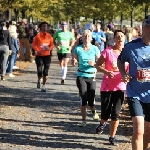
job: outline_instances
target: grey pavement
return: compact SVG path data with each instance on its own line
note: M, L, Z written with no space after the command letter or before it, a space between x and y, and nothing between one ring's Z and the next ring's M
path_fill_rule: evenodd
M68 150L79 149L92 150L115 150L119 149L126 150L130 150L131 146L130 139L124 135L125 122L121 120L116 137L117 138L118 146L112 146L108 145L109 131L109 123L106 127L103 134L99 135L95 134L95 129L99 122L93 121L92 116L90 110L88 110L87 115L87 126L84 128L77 126L77 123L81 121L81 116L79 106L79 101L78 90L76 86L76 74L77 66L73 67L69 64L67 77L65 85L60 85L61 75L61 69L58 64L57 57L54 55L52 58L52 63L49 72L49 76L47 84L47 93L41 93L39 89L36 88L37 79L36 70L36 66L34 63L29 65L27 68L22 71L22 75L18 76L14 78L6 78L6 81L0 81L0 88L1 92L0 97L0 150ZM96 99L96 108L98 113L100 114L100 106L99 89L102 76L101 74L98 74L97 80Z

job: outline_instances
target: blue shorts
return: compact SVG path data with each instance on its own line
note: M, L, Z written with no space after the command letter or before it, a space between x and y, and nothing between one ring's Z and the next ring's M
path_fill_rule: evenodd
M131 117L139 116L143 116L145 119L145 121L150 122L150 103L144 103L137 99L132 97L128 97L127 99L129 107L129 109Z

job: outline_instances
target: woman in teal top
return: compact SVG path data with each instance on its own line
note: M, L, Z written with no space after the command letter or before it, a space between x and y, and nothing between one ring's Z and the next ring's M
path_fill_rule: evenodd
M74 66L78 59L78 65L77 78L76 82L78 87L81 100L81 106L82 122L78 125L81 126L86 126L86 105L90 106L91 110L93 114L93 118L94 120L98 120L99 118L98 114L96 113L94 104L95 96L96 82L95 77L96 73L95 62L100 56L100 52L98 48L94 45L91 44L92 36L92 32L89 30L85 30L82 35L83 45L78 45L80 46L75 47L72 58L72 63Z

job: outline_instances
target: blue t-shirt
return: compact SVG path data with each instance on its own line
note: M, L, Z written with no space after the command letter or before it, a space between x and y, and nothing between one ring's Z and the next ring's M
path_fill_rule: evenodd
M96 69L94 66L90 66L88 63L88 60L90 60L94 62L95 62L96 58L96 57L100 52L98 48L97 47L97 46L91 44L90 49L88 51L84 51L82 47L82 45L77 46L74 50L74 55L75 53L78 57L78 70L81 70L77 72L77 76L88 77L95 77ZM82 71L84 72L79 72ZM91 73L93 74L88 74Z
M101 40L96 32L93 32L92 34L92 38L94 38L99 44L100 45L102 41Z
M99 32L95 31L94 30L93 34L97 34L98 36L98 42L100 45L100 50L103 51L104 49L104 42L99 38L101 37L102 37L106 39L106 36L104 32L102 31ZM100 37L99 37L99 36L100 36Z
M121 57L118 58L121 59L121 63L128 62L130 67L129 68L129 74L133 77L127 85L127 96L136 98L141 101L145 103L150 103L150 46L148 46L144 44L142 39L141 38L134 40L125 45L125 46L121 54Z

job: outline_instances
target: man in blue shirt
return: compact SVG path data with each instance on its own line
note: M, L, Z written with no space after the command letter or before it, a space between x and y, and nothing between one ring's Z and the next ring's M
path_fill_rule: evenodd
M98 40L97 40L99 44L100 48L100 51L103 51L104 49L104 42L106 42L106 37L104 33L101 29L101 23L97 22L99 23L96 23L96 29L93 33L93 35L96 34L98 35Z
M122 75L122 78L125 83L127 83L127 98L129 106L130 114L132 118L133 124L133 129L132 146L132 150L148 150L150 147L150 15L149 15L145 17L145 18L142 25L142 33L143 37L135 40L125 45L125 46L121 54L118 59L118 67ZM125 73L125 62L128 62L130 66L129 73Z

